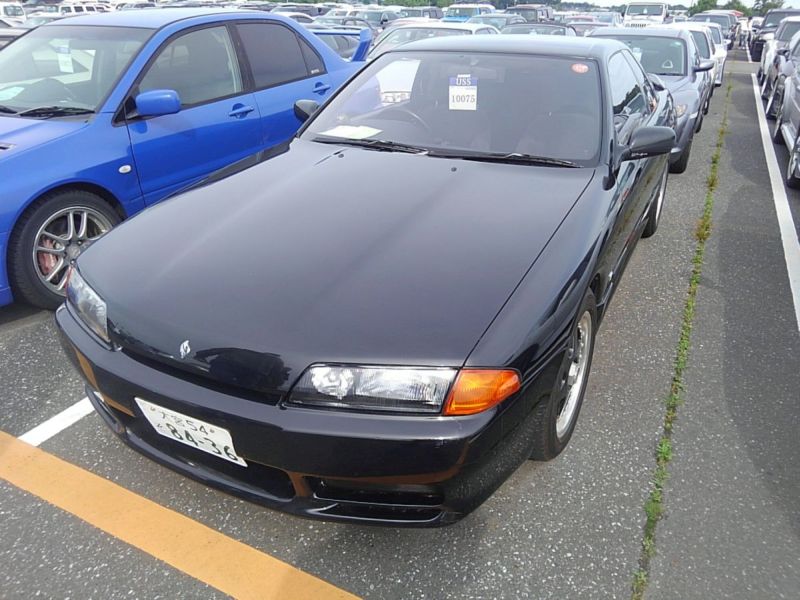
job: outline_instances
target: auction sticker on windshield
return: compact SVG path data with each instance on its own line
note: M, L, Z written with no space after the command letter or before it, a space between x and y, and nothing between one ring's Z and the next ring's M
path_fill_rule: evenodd
M319 133L327 136L351 139L365 139L382 132L382 130L366 126L339 125L331 129Z
M229 431L223 428L160 406L140 398L135 398L136 402L146 419L160 435L245 467L249 465L238 455L234 448L232 438Z
M449 110L462 110L473 111L477 110L477 91L478 79L468 74L462 74L449 78Z

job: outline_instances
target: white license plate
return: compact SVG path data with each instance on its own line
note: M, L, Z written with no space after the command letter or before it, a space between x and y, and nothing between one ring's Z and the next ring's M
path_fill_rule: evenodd
M135 398L136 402L147 420L152 425L156 432L166 437L240 465L246 467L247 463L236 454L230 432L223 428L160 406L139 398Z

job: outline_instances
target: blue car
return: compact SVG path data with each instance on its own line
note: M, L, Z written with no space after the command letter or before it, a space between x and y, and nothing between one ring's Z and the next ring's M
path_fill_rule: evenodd
M262 12L199 9L121 11L73 18L36 28L0 50L0 306L18 299L48 309L61 303L69 268L81 251L122 220L242 158L291 139L301 123L293 109L295 101L306 97L322 102L361 66L370 40L365 35L353 61L343 60L325 43L290 19ZM220 217L224 214L225 198L220 198ZM191 232L174 232L191 237Z

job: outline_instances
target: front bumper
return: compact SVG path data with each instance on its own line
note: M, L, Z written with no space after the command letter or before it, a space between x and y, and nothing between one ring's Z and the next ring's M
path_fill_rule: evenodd
M120 351L112 351L98 344L64 305L55 313L62 344L72 363L85 379L89 398L108 426L128 445L160 463L199 481L269 507L310 518L396 526L438 526L455 522L480 505L530 456L533 442L532 410L536 399L546 397L554 386L563 351L554 353L524 389L495 409L465 417L382 415L272 405L225 394L152 367ZM250 466L242 467L157 434L140 412L133 398L137 397L229 429L237 452Z

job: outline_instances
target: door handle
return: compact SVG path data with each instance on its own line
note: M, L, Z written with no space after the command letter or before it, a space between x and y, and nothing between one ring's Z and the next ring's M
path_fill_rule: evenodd
M325 83L319 82L317 83L316 83L313 89L313 93L323 94L329 90L331 89L331 85Z
M230 117L240 118L245 116L254 110L254 107L240 104L235 104L232 109L228 114L229 118Z

